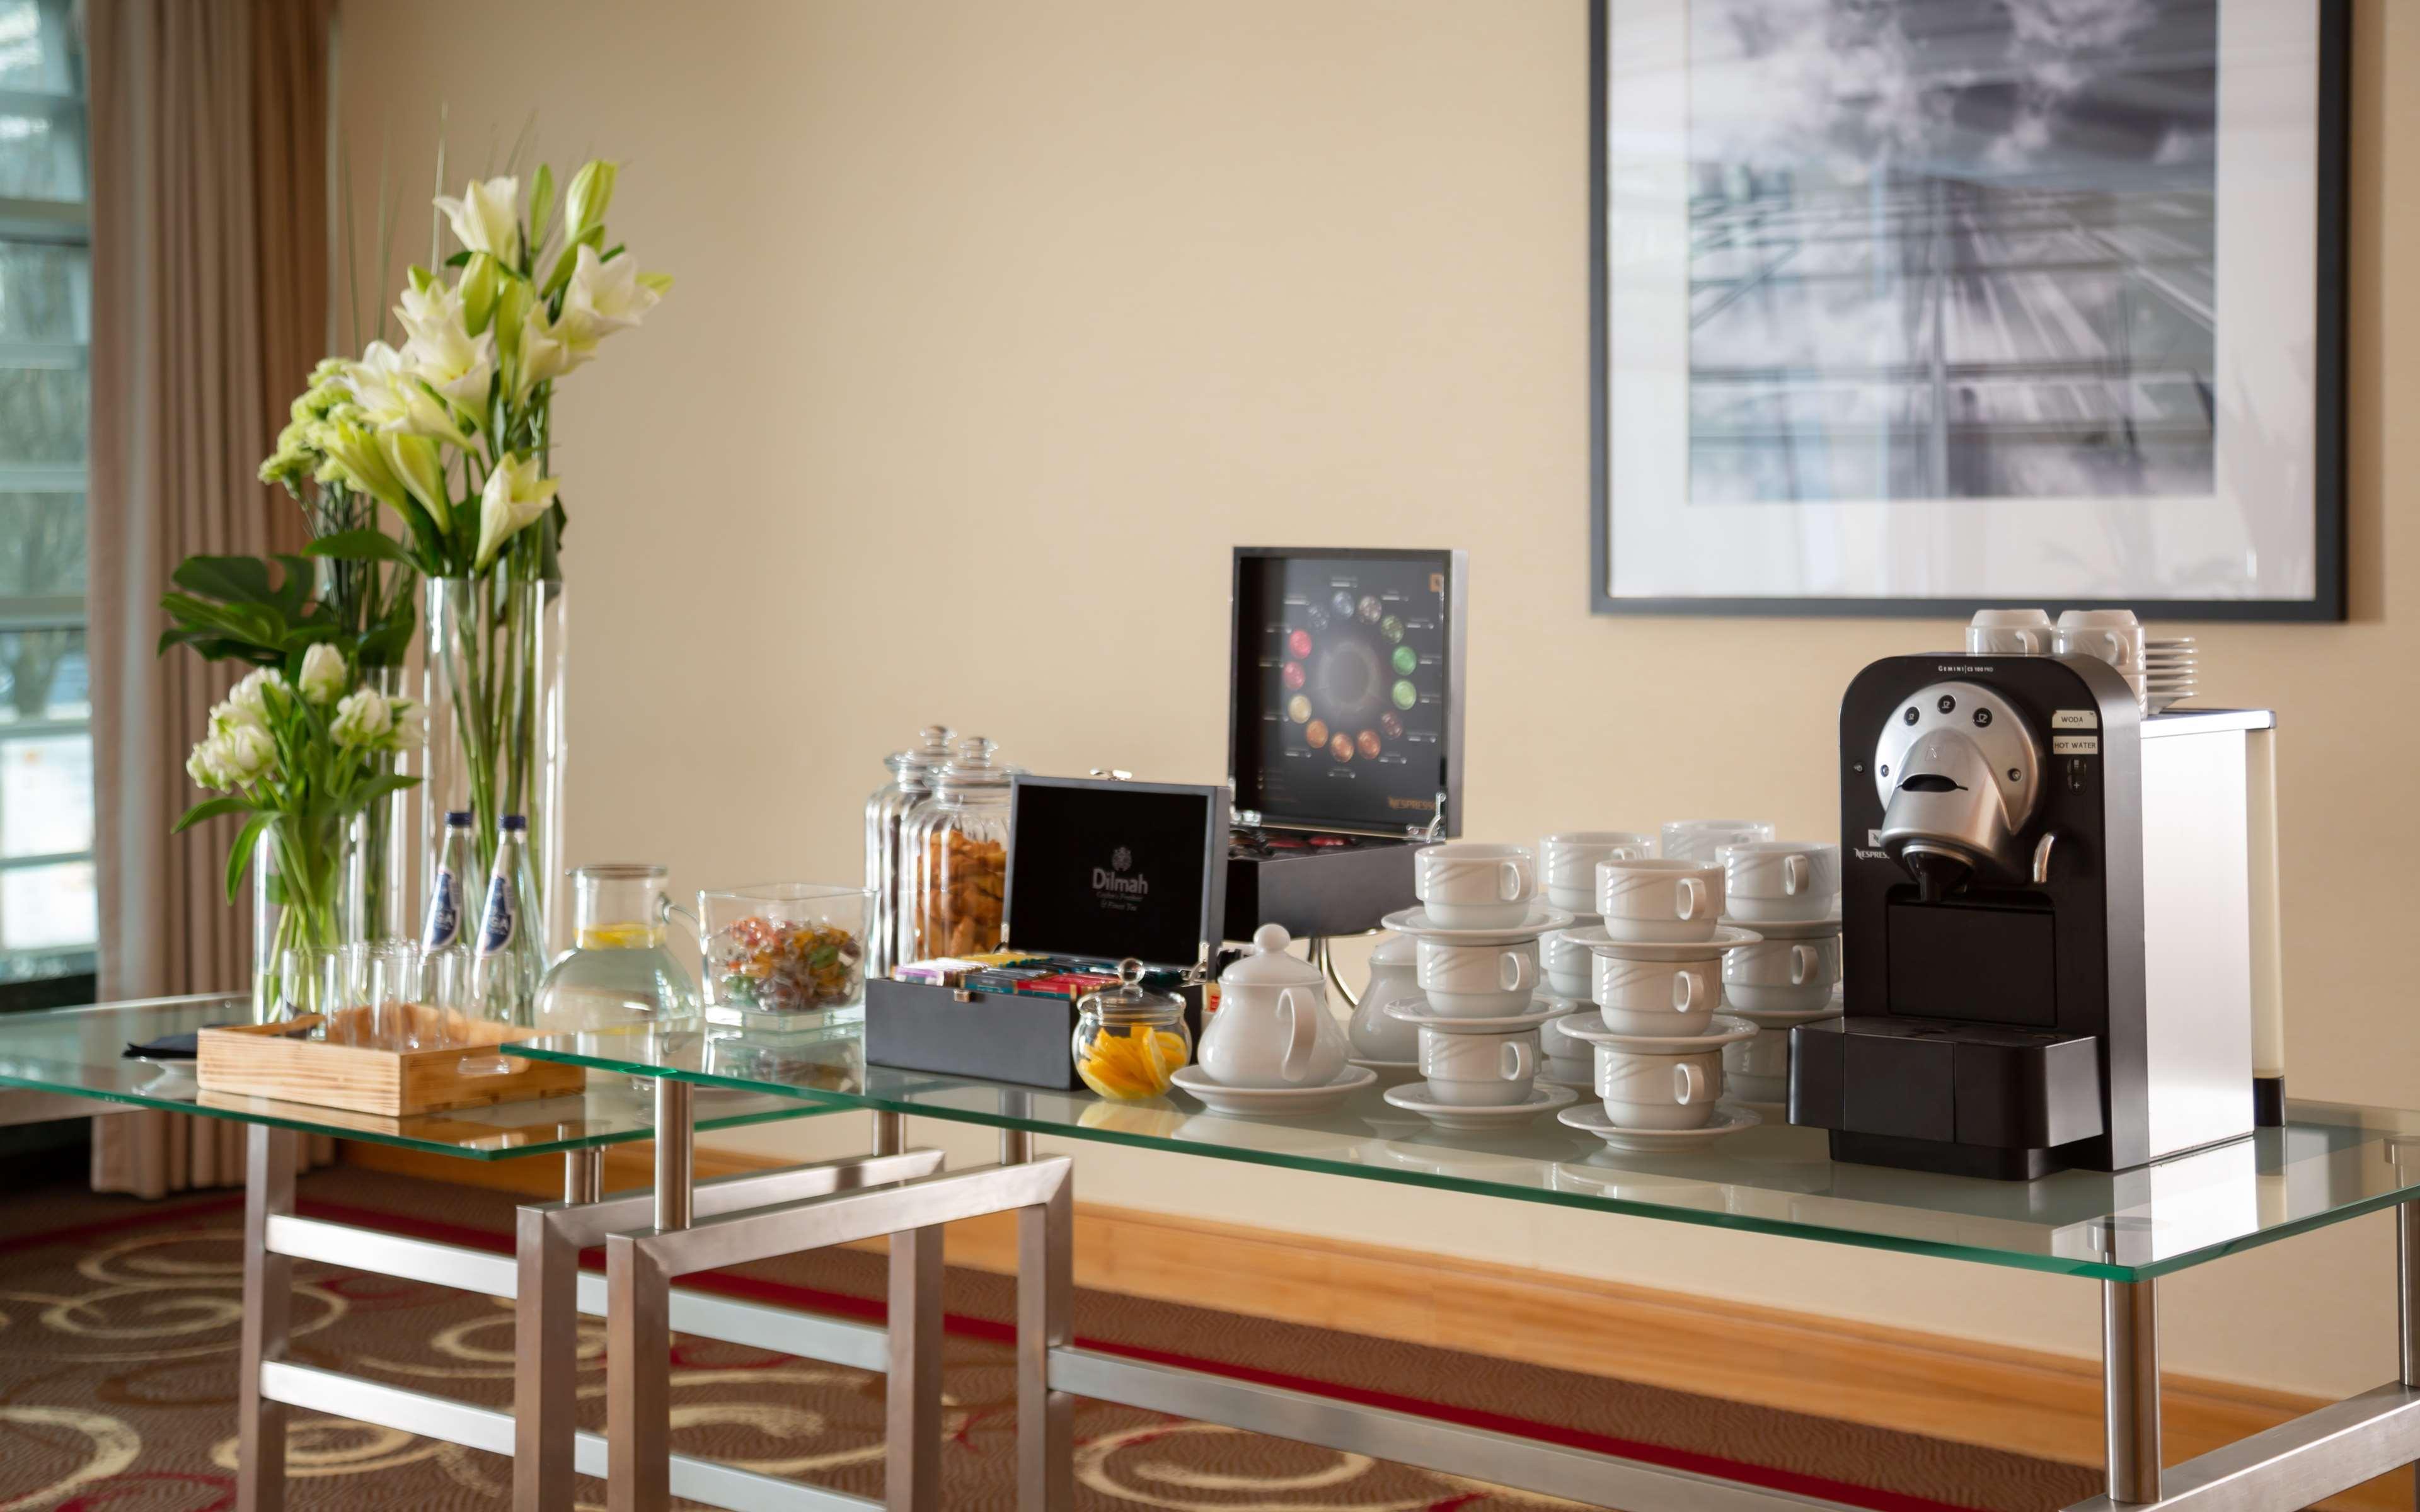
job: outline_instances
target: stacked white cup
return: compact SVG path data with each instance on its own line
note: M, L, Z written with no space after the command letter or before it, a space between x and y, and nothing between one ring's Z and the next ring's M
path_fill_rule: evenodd
M1543 991L1576 1009L1594 1002L1593 955L1575 936L1601 924L1596 909L1596 868L1604 859L1652 857L1656 851L1656 839L1649 833L1621 830L1575 830L1547 835L1539 843L1542 889L1549 904L1574 915L1571 926L1545 933L1540 941ZM1557 1021L1540 1030L1545 1059L1540 1074L1543 1080L1582 1088L1593 1086L1592 1047L1562 1033Z
M1753 1027L1720 1015L1724 960L1760 939L1752 929L1724 923L1725 872L1711 857L1695 854L1714 833L1769 834L1771 826L1742 821L1667 825L1665 856L1614 856L1597 864L1595 900L1601 924L1565 936L1590 954L1593 1015L1582 1011L1556 1022L1560 1033L1593 1049L1593 1086L1604 1110L1572 1109L1560 1117L1576 1127L1669 1134L1702 1129L1709 1135L1751 1124L1753 1118L1717 1116L1724 1087L1723 1049L1754 1035ZM1669 855L1676 842L1688 856Z
M1748 1102L1779 1103L1787 1099L1789 1034L1792 1026L1840 1012L1834 995L1840 974L1839 847L1830 842L1765 840L1727 845L1719 853L1724 871L1728 921L1761 934L1758 942L1725 956L1721 969L1727 1011L1757 1027L1758 1035L1725 1048L1725 1065L1736 1095Z

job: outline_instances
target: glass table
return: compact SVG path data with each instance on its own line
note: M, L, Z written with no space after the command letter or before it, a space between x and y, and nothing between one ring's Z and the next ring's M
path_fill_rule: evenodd
M2303 1102L2290 1104L2285 1127L2123 1173L2069 1171L2031 1182L1991 1181L1831 1162L1823 1132L1789 1126L1782 1109L1750 1105L1765 1121L1692 1154L1625 1154L1545 1115L1508 1135L1444 1132L1390 1106L1371 1088L1327 1117L1282 1120L1213 1115L1181 1092L1151 1105L867 1065L858 1026L781 1043L639 1029L520 1041L514 1053L660 1078L675 1108L698 1087L791 1096L811 1103L989 1126L1001 1131L1003 1165L1030 1160L1034 1134L1601 1211L2077 1275L2102 1283L2110 1504L2188 1504L2233 1512L2287 1512L2420 1458L2420 1113ZM2155 1296L2158 1277L2388 1207L2397 1207L2404 1379L2160 1473ZM1442 1424L1089 1352L1048 1340L1046 1391L1109 1399L1601 1504L1730 1506L1796 1498L1547 1445L1522 1445ZM1027 1248L1020 1265L1056 1267L1064 1257Z
M400 1119L198 1089L183 1062L127 1058L127 1046L250 1018L248 997L199 996L0 1015L0 1124L158 1109L247 1124L241 1320L239 1340L239 1509L271 1512L284 1504L287 1412L299 1406L513 1456L516 1508L569 1509L575 1473L606 1473L605 1440L574 1430L579 1315L606 1313L604 1277L580 1273L579 1253L623 1230L650 1230L661 1217L657 1190L605 1196L599 1187L604 1148L656 1137L658 1099L620 1074L593 1075L585 1091ZM293 1261L304 1258L512 1299L517 1327L515 1409L508 1413L286 1359ZM325 1134L481 1162L565 1154L566 1199L520 1208L510 1255L426 1241L302 1215L294 1201L302 1135ZM658 1140L659 1171L672 1150L682 1167L681 1211L712 1216L888 1185L933 1172L939 1153L898 1151L690 1183L688 1152L693 1133L832 1112L791 1095L723 1092L683 1113L673 1137ZM668 1297L668 1324L688 1333L883 1370L888 1361L883 1330L729 1297L681 1291ZM684 1493L723 1507L868 1508L874 1504L731 1467L679 1458L673 1468Z

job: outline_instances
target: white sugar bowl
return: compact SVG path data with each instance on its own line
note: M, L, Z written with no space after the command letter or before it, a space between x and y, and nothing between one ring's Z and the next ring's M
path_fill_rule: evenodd
M1229 966L1220 978L1219 1006L1204 1031L1197 1059L1202 1072L1221 1085L1248 1088L1284 1088L1326 1085L1345 1069L1350 1046L1343 1027L1328 1011L1323 976L1313 965L1285 953L1291 938L1281 925L1264 924L1253 935L1253 950Z

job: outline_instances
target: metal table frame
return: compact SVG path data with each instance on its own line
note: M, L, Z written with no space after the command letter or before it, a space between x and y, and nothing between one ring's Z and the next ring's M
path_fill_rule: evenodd
M1017 1502L1031 1512L1063 1512L1073 1504L1072 1398L1086 1396L1601 1505L1675 1512L1832 1509L1839 1504L1584 1450L1078 1348L1071 1341L1073 1163L1064 1155L1035 1160L1029 1133L1002 1128L1000 1164L944 1175L939 1150L905 1149L902 1114L876 1111L874 1153L702 1182L693 1179L693 1088L670 1076L658 1080L655 1188L602 1199L597 1149L567 1155L565 1199L520 1209L513 1257L302 1217L294 1212L297 1132L255 1122L248 1131L239 1397L239 1509L282 1509L287 1410L302 1406L513 1457L516 1512L557 1512L570 1505L574 1473L607 1476L612 1512L655 1512L675 1495L740 1512L862 1512L877 1503L669 1452L669 1336L675 1331L888 1374L885 1505L924 1512L939 1506L941 1224L1006 1210L1019 1213L1016 1324ZM2156 1281L2102 1282L2107 1491L2068 1511L2289 1512L2420 1460L2420 1199L2397 1207L2399 1379L2162 1471ZM514 1412L499 1411L294 1363L285 1358L294 1259L313 1259L514 1299L519 1346ZM892 1237L887 1329L675 1288L678 1275L881 1235ZM608 1434L574 1430L576 1318L608 1319ZM46 1093L0 1093L0 1123L125 1111L128 1105ZM605 1276L581 1273L577 1255L600 1242L608 1252Z

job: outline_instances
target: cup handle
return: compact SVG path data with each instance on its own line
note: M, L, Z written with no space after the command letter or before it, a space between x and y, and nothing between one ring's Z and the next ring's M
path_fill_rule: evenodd
M1287 1082L1297 1084L1303 1081L1310 1069L1312 1051L1315 1047L1317 1026L1311 1012L1304 1011L1293 988L1283 988L1279 995L1280 1009L1285 1023L1288 1046L1280 1064L1280 1072Z
M1685 921L1696 918L1706 902L1706 887L1701 879L1692 876L1678 879L1675 901L1678 919Z
M1499 1079L1513 1083L1534 1076L1536 1072L1535 1050L1530 1041L1524 1039L1510 1039L1501 1043L1499 1057Z
M1694 978L1686 969L1675 972L1672 997L1672 1008L1677 1012L1687 1012L1695 1000Z
M2043 642L2040 632L2032 629L2020 629L2015 633L2024 649L2022 655L2041 655Z
M1676 1102L1683 1107L1704 1100L1708 1094L1708 1078L1702 1067L1693 1061L1681 1060L1674 1063L1673 1091Z
M1792 948L1792 985L1803 985L1814 970L1816 960L1815 952L1807 945L1794 944Z
M1792 852L1784 856L1783 874L1786 895L1794 897L1811 885L1811 866L1807 856Z
M1509 859L1499 863L1498 902L1519 902L1528 892L1527 878L1519 862Z
M1535 984L1529 977L1529 957L1517 950L1507 949L1499 953L1498 960L1499 990L1509 994Z

